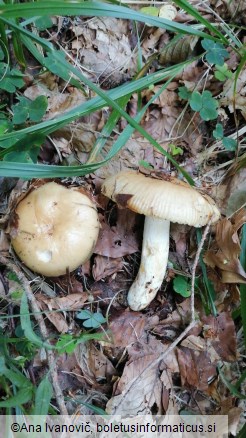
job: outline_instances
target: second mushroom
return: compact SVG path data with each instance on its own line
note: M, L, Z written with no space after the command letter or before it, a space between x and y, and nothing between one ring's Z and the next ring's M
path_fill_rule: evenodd
M205 225L211 220L211 224L217 222L220 216L220 213L214 201L207 195L200 192L186 183L172 177L165 177L165 179L156 179L134 171L122 171L116 175L108 177L105 181L102 187L102 193L106 196L110 198L122 208L128 208L133 211L145 215L145 220L142 245L142 250L140 266L137 276L128 293L128 303L131 309L137 311L146 308L156 295L162 283L165 276L169 250L169 236L170 222L181 224L186 224L196 227L201 227Z

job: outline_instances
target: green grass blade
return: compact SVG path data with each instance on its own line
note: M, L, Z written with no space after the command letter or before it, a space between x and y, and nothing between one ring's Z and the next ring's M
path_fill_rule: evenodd
M233 396L243 400L246 400L246 395L244 395L240 393L235 385L231 384L224 374L222 370L218 366L218 371L221 379L225 385L229 390Z
M111 134L117 123L120 118L120 113L119 115L118 111L114 110L110 115L110 116L102 130L100 134L100 136L96 141L90 153L88 160L87 159L87 164L93 163L96 159L97 156L99 155L106 143L108 138ZM118 104L122 107L120 108L125 108L125 107L131 96L132 95L127 95L118 100Z
M33 388L30 386L26 386L28 387L21 388L16 394L4 401L0 401L0 408L12 408L18 406L20 406L28 402L32 399L33 392Z
M184 10L189 14L194 17L197 21L204 25L206 29L207 29L219 38L221 42L227 45L229 44L229 42L227 38L217 29L217 27L212 24L199 13L188 1L184 0L173 0L175 4ZM231 35L228 35L233 38L234 42L236 42L236 45L240 45L237 43L239 43L237 39L235 39L234 35L229 30L229 28L227 28L227 33ZM204 38L208 38L208 34L207 36Z
M82 81L91 89L96 93L110 106L126 119L130 125L131 125L137 130L156 148L169 158L176 168L181 171L184 175L186 179L192 183L192 181L187 173L180 169L176 161L156 142L150 134L146 131L133 119L127 114L115 100L110 97L109 93L106 93L103 91L75 68L70 65L65 59L58 58L61 66L66 70L70 71ZM55 60L57 55L57 51L52 48L52 55ZM23 29L20 30L26 35L28 34L31 39L33 35ZM183 64L179 64L181 65L176 66L178 73L183 68ZM9 23L10 27L16 27L10 21ZM42 133L47 135L47 131L42 131ZM39 43L43 44L42 39ZM134 85L137 81L133 81ZM58 127L56 121L56 129ZM14 136L10 134L11 138ZM4 135L5 139L8 137ZM48 48L50 51L50 46Z
M23 293L21 300L20 315L21 327L24 332L25 337L35 345L39 346L38 347L50 349L55 348L50 344L45 341L41 341L43 340L38 336L36 334L33 330L30 317L29 312L28 304L26 295Z
M53 393L53 389L51 384L47 377L45 377L40 383L36 391L35 398L35 405L33 411L33 415L46 415L48 414L49 406Z
M188 26L157 17L147 16L144 14L129 8L122 6L99 2L92 2L88 1L81 3L69 3L61 1L44 1L42 2L0 5L0 18L16 18L20 17L25 18L29 18L34 16L55 15L61 15L75 16L79 15L86 16L104 17L106 16L139 21L145 23L148 18L148 25L166 29L173 32L196 35L205 38L209 38L215 40L216 38L196 29L192 26ZM215 34L226 43L227 41L219 31Z
M212 283L209 279L207 275L207 271L206 266L203 260L203 253L204 251L202 249L199 259L202 271L203 278L203 282L206 290L208 299L208 303L207 303L210 310L214 316L217 316L217 310L214 303L216 295L215 296L215 291ZM197 243L199 244L202 238L202 232L200 228L196 229Z

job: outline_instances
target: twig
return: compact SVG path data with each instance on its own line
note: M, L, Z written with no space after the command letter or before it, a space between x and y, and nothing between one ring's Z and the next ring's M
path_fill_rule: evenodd
M4 256L0 254L0 263L4 265L16 274L24 289L28 300L35 318L38 324L42 336L49 344L48 337L48 333L41 313L38 304L27 279L21 270ZM67 409L65 405L63 394L58 381L58 374L56 362L55 357L53 350L46 349L48 364L55 396L61 415L68 415Z
M194 304L195 296L195 276L196 270L199 260L200 255L206 238L211 224L212 218L211 218L208 223L204 230L202 237L197 250L192 269L191 289L191 322L195 322L195 308Z

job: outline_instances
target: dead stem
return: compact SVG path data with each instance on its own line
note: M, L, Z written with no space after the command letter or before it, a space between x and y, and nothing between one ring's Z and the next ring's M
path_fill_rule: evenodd
M195 322L195 307L194 303L195 291L195 276L196 270L199 260L200 255L206 238L210 227L212 218L211 218L205 228L200 242L196 253L192 269L191 289L191 322Z
M33 293L29 283L27 279L21 270L14 264L1 254L0 256L0 263L4 265L16 274L24 289L28 300L30 304L31 308L39 327L42 336L48 344L48 333L44 321L35 297ZM63 394L58 381L58 375L56 361L55 356L53 350L46 349L46 351L49 369L50 370L51 380L53 387L57 404L59 408L61 415L68 415L64 400Z

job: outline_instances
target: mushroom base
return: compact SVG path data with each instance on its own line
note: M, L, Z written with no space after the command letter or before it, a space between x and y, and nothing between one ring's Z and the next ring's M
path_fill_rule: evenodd
M165 276L169 250L169 241L170 221L156 218L146 217L145 221L142 248L141 261L139 270L137 276L128 293L128 303L131 309L135 311L141 310L148 306L150 302L154 299L160 287Z

